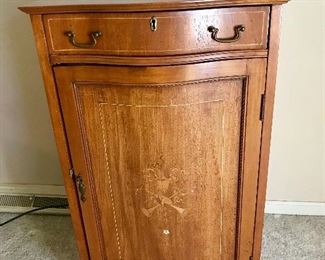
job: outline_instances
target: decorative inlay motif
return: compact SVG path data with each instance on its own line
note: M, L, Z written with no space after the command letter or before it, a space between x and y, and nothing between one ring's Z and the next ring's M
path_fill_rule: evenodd
M136 216L143 223L150 223L152 230L156 235L161 237L168 246L170 242L170 238L176 235L179 229L174 225L180 222L190 226L192 218L195 219L197 214L205 210L201 208L200 203L209 190L218 206L216 210L220 223L216 218L213 222L220 226L220 255L223 255L224 197L223 177L224 167L224 143L225 111L223 105L224 99L215 97L208 100L184 99L179 102L173 102L160 104L148 102L130 102L134 99L101 98L99 104L100 119L102 126L102 135L105 148L105 157L108 175L109 175L108 156L108 131L111 131L104 117L106 112L103 108L107 108L112 117L116 121L118 129L122 132L133 128L133 124L137 126L134 132L145 130L145 136L150 136L148 141L142 136L134 136L147 145L138 157L131 157L132 177L127 180L130 185L127 190L129 198L133 203ZM190 128L186 127L187 118L182 128L171 131L170 136L176 140L175 145L183 144L178 139L182 139L184 145L189 144L190 149L181 146L179 152L161 144L160 136L150 135L155 130L146 130L148 125L154 129L160 125L160 121L155 122L158 126L149 124L136 124L141 118L141 113L151 113L148 109L155 109L156 113L171 113L171 120L180 113L188 110L191 116L205 112L205 107L216 110L218 115L212 122L218 126L222 140L207 140L217 146L214 155L208 155L209 161L204 160L206 151L202 143L205 138L200 139L205 132L209 137L211 132L206 132L204 127L207 123ZM121 260L124 243L120 240L123 227L118 225L118 215L115 211L121 210L121 205L114 201L114 197L119 195L113 193L111 177L109 176L109 191L111 200L118 251ZM209 79L196 81L177 83L171 83L170 86L176 86L215 82L221 79ZM135 121L130 122L130 126L124 128L122 120L124 113L131 114ZM192 137L184 140L180 131L189 131L186 136ZM164 85L152 84L145 87L156 87L169 86L168 84ZM126 140L122 139L118 145L123 145ZM209 172L209 167L213 167L214 172ZM174 113L172 109L181 109ZM133 160L138 161L133 167ZM215 187L211 187L211 183L215 183ZM162 132L167 130L162 126ZM175 135L181 135L177 140Z
M150 217L155 213L157 209L164 209L168 208L173 209L176 213L180 215L184 215L187 211L182 205L187 192L185 189L186 175L185 171L175 168L168 168L164 167L165 163L161 155L159 160L155 163L150 165L142 171L142 175L144 179L144 184L137 189L136 193L143 191L147 199L144 204L149 206L141 206L141 211L145 216Z

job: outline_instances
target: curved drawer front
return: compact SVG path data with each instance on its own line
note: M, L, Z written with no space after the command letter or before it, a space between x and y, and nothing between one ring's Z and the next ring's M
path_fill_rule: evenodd
M197 53L234 50L257 49L267 49L267 38L269 14L269 7L256 7L230 8L172 12L120 13L100 13L92 14L88 13L49 15L44 16L45 29L51 54L96 54L138 56L150 56Z

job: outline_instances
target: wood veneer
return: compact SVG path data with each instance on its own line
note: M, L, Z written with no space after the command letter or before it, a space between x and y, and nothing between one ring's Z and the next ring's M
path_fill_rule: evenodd
M268 28L269 7L261 7L231 8L169 12L122 13L78 14L60 14L44 16L44 24L51 54L86 54L128 56L150 56L184 54L235 50L266 49ZM219 28L218 37L231 37L234 33L234 26L245 24L245 30L238 41L229 43L218 43L211 40L211 33L207 32L207 28L212 25ZM78 42L89 42L89 32L100 31L102 35L97 39L98 43L92 48L81 48L72 46L64 32L73 31ZM153 32L148 24L153 16L157 19L157 30Z
M260 253L267 171L275 81L280 12L280 4L287 1L245 0L210 1L118 2L94 2L76 1L72 4L65 1L20 8L31 15L41 66L76 237L81 259L248 259L259 259ZM77 46L65 35L66 31L73 31L81 45ZM104 37L93 43L90 34L99 29ZM150 20L154 15L157 19L159 30L150 29ZM219 29L217 40L208 29L210 25ZM240 24L247 29L236 35L236 28Z
M177 0L161 0L157 1L147 0L97 0L93 1L85 0L56 0L54 5L53 0L42 0L34 3L33 5L20 7L20 10L30 14L66 13L95 12L95 13L108 12L134 12L155 11L178 10L182 10L199 9L220 7L241 6L266 5L279 5L287 2L290 0L203 0L189 0L185 1Z

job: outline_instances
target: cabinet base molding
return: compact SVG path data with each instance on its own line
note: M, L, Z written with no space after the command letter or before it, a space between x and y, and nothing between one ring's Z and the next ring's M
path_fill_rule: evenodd
M288 201L268 201L266 202L265 213L268 214L273 214L294 215L299 215L320 216L325 216L325 203L323 202L308 202Z

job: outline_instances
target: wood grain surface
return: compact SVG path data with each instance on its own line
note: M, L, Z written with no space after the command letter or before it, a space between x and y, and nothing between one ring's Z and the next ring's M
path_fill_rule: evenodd
M236 51L232 51L216 52L196 54L182 55L176 55L164 56L163 59L160 57L147 56L143 57L115 56L91 55L93 54L87 55L84 54L80 55L51 55L50 59L51 65L68 64L88 64L111 65L143 66L155 66L178 65L193 64L197 63L233 59L265 58L269 57L268 56L268 50L242 50Z
M252 254L256 185L257 180L260 130L258 107L263 80L264 61L244 60L160 68L145 68L87 67L55 68L68 136L76 171L83 176L87 189L87 199L82 207L88 217L85 221L90 237L101 243L100 250L90 247L90 255L95 257L113 259L244 259Z
M281 6L272 6L272 18L270 28L270 53L269 53L267 70L265 92L265 105L263 125L260 161L259 179L257 197L256 222L255 226L254 251L254 259L259 259L261 255L262 239L263 234L264 214L267 185L267 180L269 157L271 137L272 121L274 102L276 83L276 79L278 56L278 52L280 36L281 10Z
M68 13L91 12L133 12L156 11L176 10L197 9L221 7L238 6L263 5L279 5L288 2L288 0L188 0L184 1L178 0L115 0L97 0L93 1L87 0L58 0L54 1L50 0L42 0L40 1L36 1L32 4L19 8L24 12L32 14L57 13Z
M33 15L31 18L40 64L41 71L43 79L48 104L57 148L59 155L60 162L65 188L68 196L68 200L76 242L78 248L80 260L84 260L89 259L88 246L85 237L84 225L77 192L73 178L70 177L69 172L72 167L72 163L70 157L70 152L66 135L58 94L52 68L49 62L49 56L45 36L42 25L42 19L41 15Z
M229 8L172 12L125 13L113 14L109 13L101 14L71 14L45 15L44 24L51 54L97 54L128 56L150 56L193 53L234 50L266 49L268 28L269 7L261 7ZM217 36L221 38L232 38L235 34L235 26L244 25L245 31L240 33L240 37L237 41L226 43L217 42L211 38L211 34L208 30L209 25L219 29ZM101 36L97 40L97 44L88 49L72 45L65 33L69 31L75 33L76 42L85 44L93 42L90 36L91 32L101 32ZM150 21L153 16L156 20L157 30L152 32L150 25Z

